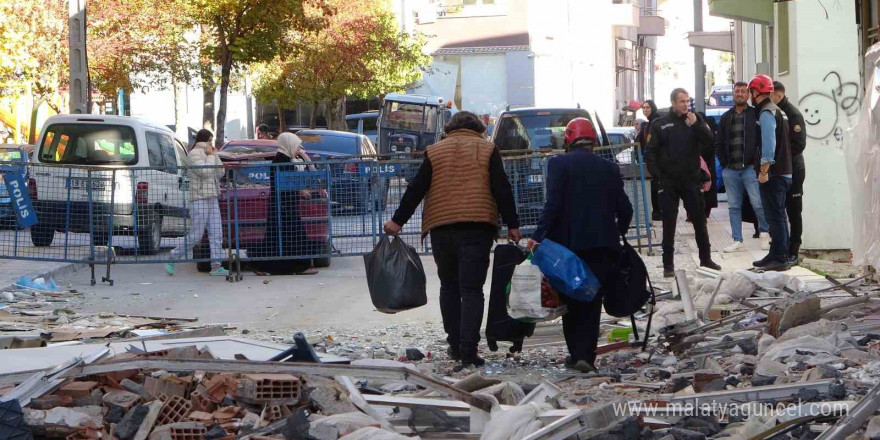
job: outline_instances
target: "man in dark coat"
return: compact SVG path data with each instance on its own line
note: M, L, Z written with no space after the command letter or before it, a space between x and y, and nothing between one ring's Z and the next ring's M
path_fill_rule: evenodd
M534 249L538 242L546 238L564 246L579 256L597 277L602 287L592 302L584 303L565 297L561 297L569 312L563 316L563 330L570 355L565 362L567 367L583 372L594 372L603 296L608 293L606 285L613 286L610 277L616 269L620 255L620 236L627 234L633 215L633 209L625 190L619 166L592 153L598 143L593 123L584 118L576 118L567 125L565 132L566 154L552 158L548 163L547 184L547 198L530 247Z
M785 88L782 83L774 81L774 91L771 95L771 100L787 115L789 122L789 139L792 157L792 186L786 197L786 210L790 226L789 258L790 264L798 264L799 253L802 242L803 222L802 216L803 206L803 186L805 179L805 163L803 153L805 149L807 137L805 120L803 116L796 106L792 104L785 94Z
M668 278L674 277L675 234L680 201L682 202L692 222L699 251L700 265L719 271L721 266L712 261L703 197L701 190L705 177L702 172L700 164L701 156L708 150L708 154L713 154L713 135L708 126L701 118L689 109L689 95L685 89L675 89L670 96L672 107L668 115L656 120L651 126L651 131L645 155L645 160L652 175L661 177L661 202L663 206L663 254L664 276Z

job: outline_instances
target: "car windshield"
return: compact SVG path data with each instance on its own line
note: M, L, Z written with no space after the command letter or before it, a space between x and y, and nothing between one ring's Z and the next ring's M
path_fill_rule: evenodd
M360 155L359 148L358 137L350 136L337 136L318 134L303 134L302 132L299 136L307 153L338 153L350 155Z
M730 92L718 92L712 96L717 100L715 105L720 106L734 106L734 101L733 94Z
M358 131L359 119L353 118L351 119L347 119L346 122L348 131L351 132L357 133Z
M510 114L503 117L497 129L495 140L496 145L502 150L541 149L547 148L560 149L564 148L564 131L567 124L573 119L579 117L589 117L585 112L572 112L554 113L549 111L526 115Z
M47 128L39 149L40 162L49 163L93 165L133 165L137 163L137 153L135 133L131 127L119 125L93 124L53 124Z
M223 152L228 154L243 155L263 153L273 153L277 151L277 146L273 145L259 145L237 144L229 144L222 148Z
M416 104L396 102L386 102L384 107L382 124L384 128L417 131L421 131L424 116L425 106Z

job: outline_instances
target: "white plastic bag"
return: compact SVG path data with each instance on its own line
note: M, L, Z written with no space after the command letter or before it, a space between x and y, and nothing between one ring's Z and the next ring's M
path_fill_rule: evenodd
M538 267L527 260L515 268L510 284L508 299L508 314L515 319L531 319L542 320L548 317L550 309L545 309L541 303L541 284L543 275Z

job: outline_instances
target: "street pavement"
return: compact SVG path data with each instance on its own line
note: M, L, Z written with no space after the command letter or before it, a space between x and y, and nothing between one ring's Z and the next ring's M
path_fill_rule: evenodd
M91 287L89 270L81 270L58 277L57 281L84 293L84 299L73 305L81 312L112 312L123 314L180 317L198 317L200 323L222 323L255 330L324 328L341 327L350 328L400 324L440 324L438 299L439 281L433 260L429 255L422 258L428 281L429 304L425 307L392 315L382 314L374 309L369 296L362 256L334 258L331 266L312 276L260 276L246 270L242 281L234 283L196 271L194 263L179 263L174 277L166 276L162 264L116 264L112 268L113 287L102 283ZM719 251L732 242L726 204L722 203L720 207L713 210L709 223L714 259L727 271L750 268L752 261L764 256L759 240L751 238L751 225L745 225L746 237L744 250L729 255ZM678 269L693 270L698 265L697 249L691 224L686 222L682 211L678 227L676 264ZM21 275L65 266L61 263L50 263L1 260L0 271L12 282ZM654 255L644 257L656 287L670 287L670 280L663 279L659 242L655 239ZM819 278L805 269L795 268L789 274L797 276ZM652 230L653 237L661 237L661 225L653 225ZM491 273L485 288L487 296L491 280ZM104 268L99 266L99 279Z

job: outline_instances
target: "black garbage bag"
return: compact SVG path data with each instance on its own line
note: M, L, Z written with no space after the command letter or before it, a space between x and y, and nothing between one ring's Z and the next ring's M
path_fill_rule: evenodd
M391 314L427 305L426 284L426 276L419 256L416 250L398 238L383 237L371 253L364 256L368 285L372 301L378 311Z
M513 276L515 268L526 259L527 251L514 244L497 245L494 251L494 258L488 315L485 332L489 349L494 352L498 350L497 341L505 341L514 342L510 352L521 352L524 338L532 336L537 324L524 322L511 318L507 312L507 288Z

